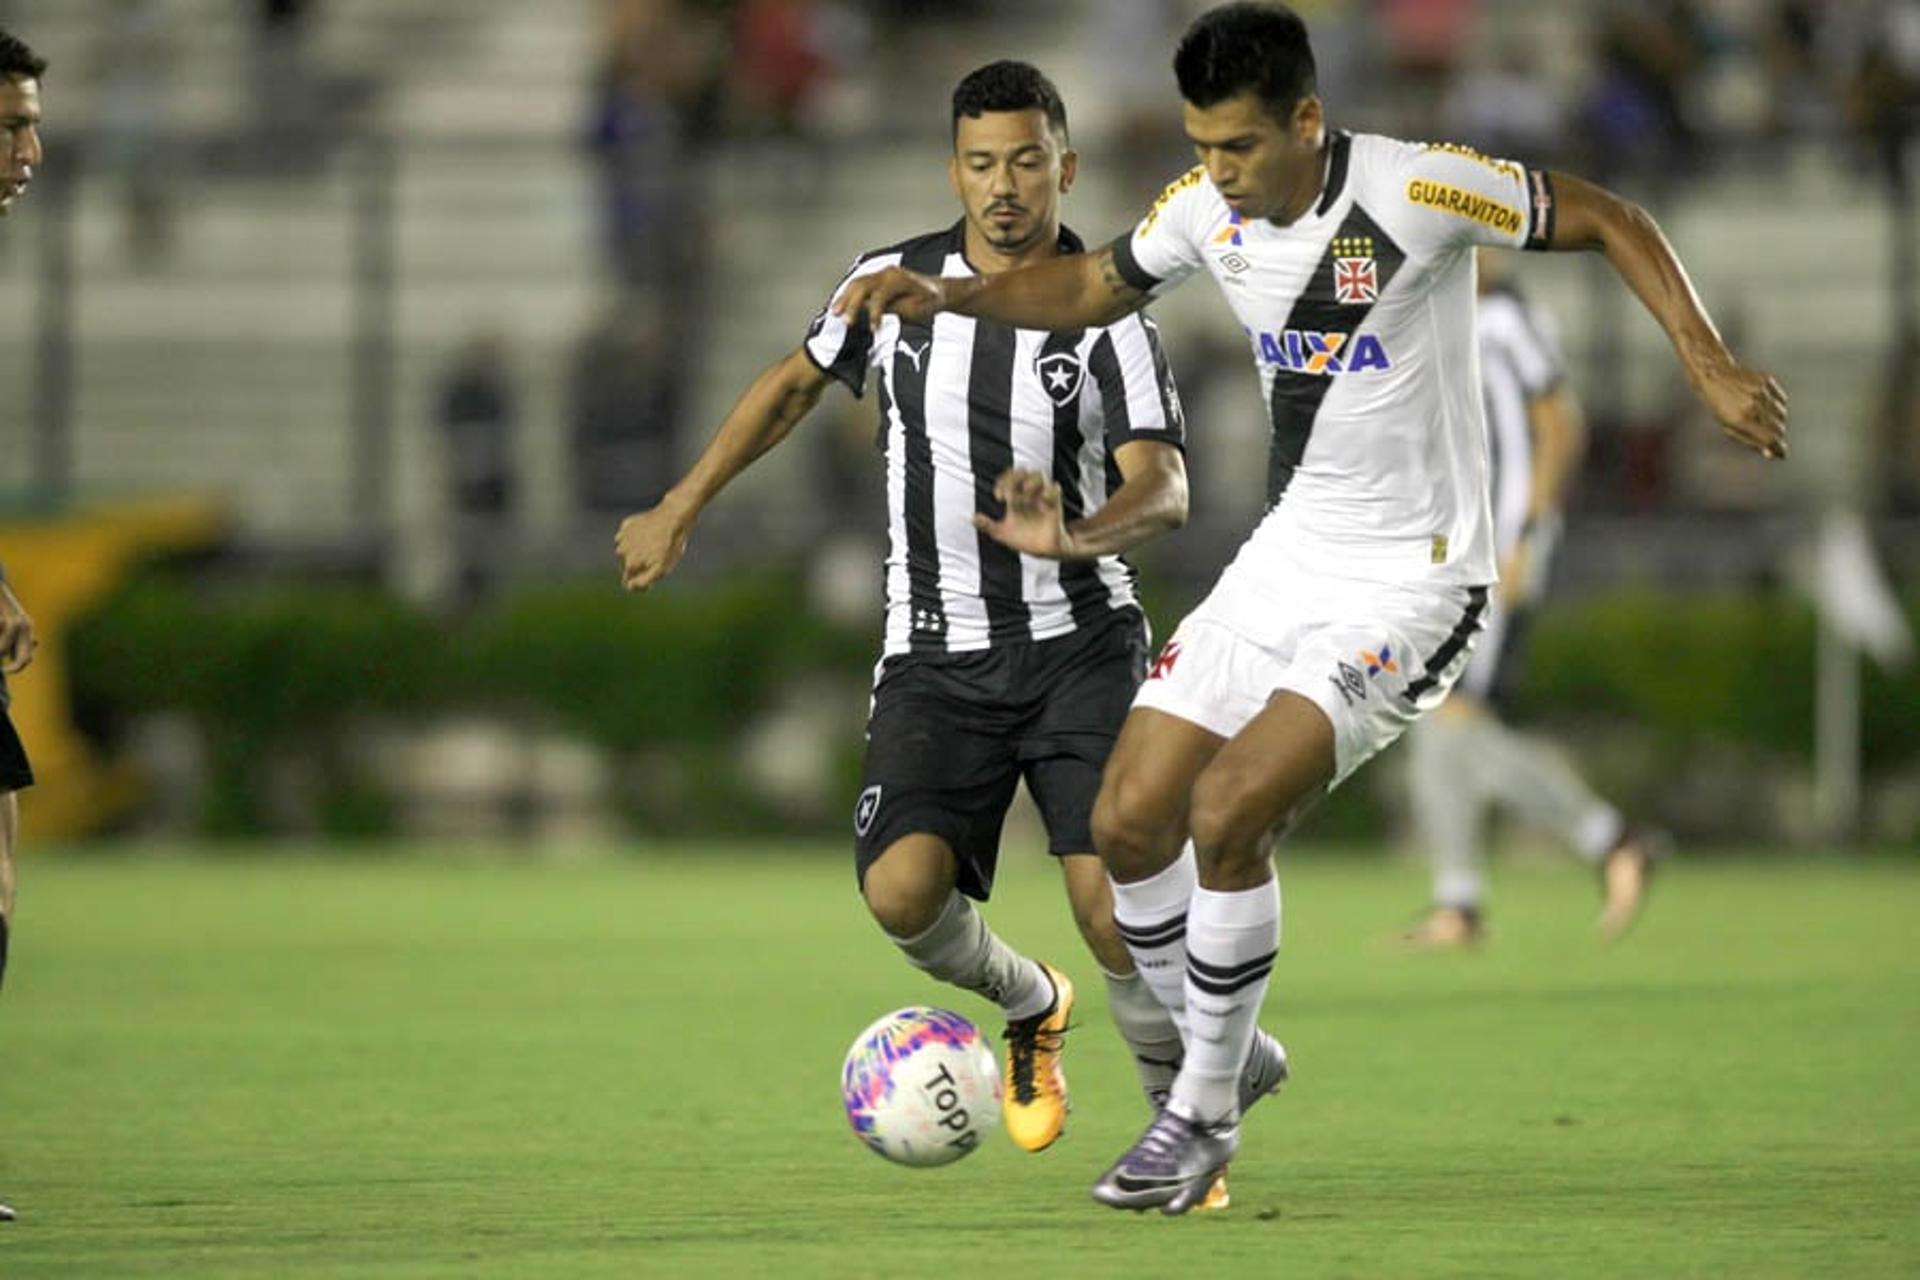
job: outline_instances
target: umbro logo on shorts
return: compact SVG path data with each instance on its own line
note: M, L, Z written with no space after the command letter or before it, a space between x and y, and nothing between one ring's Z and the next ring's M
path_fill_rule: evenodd
M1332 684L1341 694L1347 706L1351 707L1358 701L1366 701L1369 697L1366 676L1356 667L1349 663L1339 662L1337 671L1329 677Z

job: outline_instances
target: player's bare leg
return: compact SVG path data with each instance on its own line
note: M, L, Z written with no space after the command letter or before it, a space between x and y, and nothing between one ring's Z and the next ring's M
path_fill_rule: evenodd
M1108 974L1129 975L1135 973L1135 964L1115 928L1112 889L1097 855L1089 852L1059 856L1064 886L1077 928L1090 953Z
M16 887L16 868L14 852L18 840L19 818L17 792L0 791L0 987L4 987L4 978L7 967L11 923L14 910Z
M1184 719L1150 708L1136 708L1128 714L1107 765L1092 819L1095 840L1109 876L1117 886L1131 885L1163 873L1182 856L1188 833L1188 815L1193 784L1225 744L1226 739Z
M861 888L873 916L912 964L935 977L978 994L1000 1006L1007 1018L1006 1096L1002 1114L1011 1138L1024 1149L1036 1152L1051 1144L1063 1131L1069 1103L1060 1057L1074 999L1072 983L1058 970L1017 953L993 933L956 886L959 862L948 842L930 834L912 834L893 842L866 871Z
M10 791L0 792L0 919L10 924L14 908L16 889L16 876L14 850L17 842L19 822L17 793ZM4 975L5 958L4 950L0 948L0 976Z

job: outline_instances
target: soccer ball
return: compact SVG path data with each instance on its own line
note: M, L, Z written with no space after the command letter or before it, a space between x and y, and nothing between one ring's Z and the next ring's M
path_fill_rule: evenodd
M998 1123L1003 1086L993 1053L976 1025L958 1014L932 1007L908 1007L884 1015L859 1034L846 1056L842 1077L842 1097L853 1133L873 1151L896 1163L919 1167L946 1165L972 1152Z

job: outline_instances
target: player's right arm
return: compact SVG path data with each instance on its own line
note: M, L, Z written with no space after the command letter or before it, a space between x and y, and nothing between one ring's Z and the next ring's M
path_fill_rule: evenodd
M650 510L626 518L615 539L625 589L642 592L668 575L682 558L696 520L709 502L751 463L780 443L817 403L831 379L803 349L798 349L765 369L743 393L691 470Z
M970 316L1014 327L1050 331L1105 327L1145 305L1150 294L1127 281L1116 263L1111 245L1089 253L1062 255L1028 267L984 277L932 277L897 267L854 281L834 304L837 315L862 317L875 328L886 315L897 315L909 323L927 324L941 311Z
M1197 168L1170 184L1132 232L1092 252L1056 257L1031 266L986 277L932 277L896 268L853 281L834 303L835 316L862 317L874 328L890 313L909 323L927 324L940 312L952 312L1019 328L1053 331L1107 327L1125 318L1203 266L1196 230L1209 214L1225 210Z

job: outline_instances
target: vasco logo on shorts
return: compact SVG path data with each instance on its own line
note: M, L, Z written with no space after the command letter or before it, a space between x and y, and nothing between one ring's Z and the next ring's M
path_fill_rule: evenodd
M1348 707L1352 707L1356 701L1364 701L1368 699L1368 691L1365 677L1359 669L1347 662L1340 662L1336 673L1329 677L1330 681L1343 698Z
M864 838L871 829L878 810L882 792L882 786L877 784L864 790L857 802L854 816L856 835Z
M1377 653L1365 650L1360 651L1360 656L1367 669L1367 674L1370 678L1379 676L1383 671L1390 674L1398 674L1400 669L1393 656L1391 646L1383 644Z

